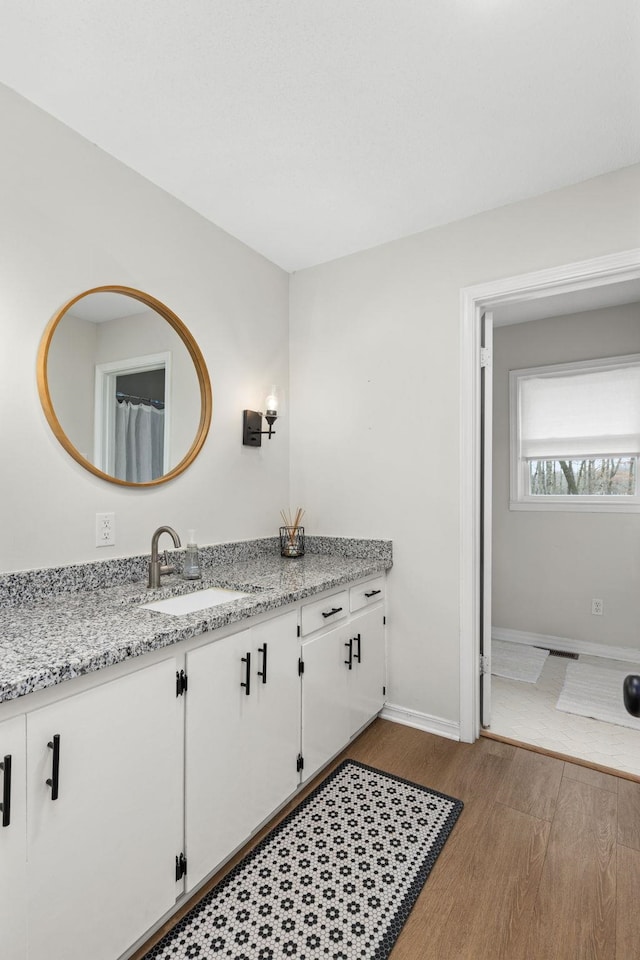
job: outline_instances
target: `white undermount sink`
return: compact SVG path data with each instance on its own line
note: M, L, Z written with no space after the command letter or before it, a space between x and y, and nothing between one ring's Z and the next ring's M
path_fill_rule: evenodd
M206 588L190 593L142 604L143 608L175 616L181 616L213 607L225 603L250 596L250 594L232 589L219 587Z

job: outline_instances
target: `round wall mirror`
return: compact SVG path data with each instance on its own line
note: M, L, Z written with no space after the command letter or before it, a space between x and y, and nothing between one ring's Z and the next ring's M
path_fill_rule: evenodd
M66 303L49 322L41 340L37 364L38 389L44 413L57 439L74 459L93 474L116 484L140 487L157 485L176 477L194 461L206 438L212 417L212 393L207 369L200 349L183 323L167 306L146 293L122 286L103 286L83 292Z

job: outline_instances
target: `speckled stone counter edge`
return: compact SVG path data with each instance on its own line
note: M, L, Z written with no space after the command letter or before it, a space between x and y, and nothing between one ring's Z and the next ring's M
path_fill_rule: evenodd
M10 607L62 594L95 589L146 580L149 556L141 555L63 566L5 573L0 573L0 606ZM392 562L392 541L318 536L306 536L306 553L376 560ZM200 547L200 557L203 565L223 564L279 554L279 538L273 537L224 543ZM183 549L170 553L177 569L181 569Z

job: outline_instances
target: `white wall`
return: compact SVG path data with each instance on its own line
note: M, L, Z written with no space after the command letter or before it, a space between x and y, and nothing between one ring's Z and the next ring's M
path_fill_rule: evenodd
M639 647L638 626L640 619L640 514L627 514L509 511L509 370L558 363L640 353L640 303L495 328L494 337L493 372L494 395L493 474L493 620L494 626L612 646ZM604 599L604 616L591 615L591 598Z
M47 379L53 408L70 441L85 458L92 460L94 445L94 382L95 356L98 330L96 325L68 314L58 326L50 345L47 366Z
M459 557L460 476L459 417L460 288L493 280L640 246L640 165L296 273L291 282L292 501L307 508L306 525L310 532L388 537L394 540L394 567L390 575L388 699L418 713L457 724L459 717L460 562Z
M288 278L287 274L8 89L0 86L1 139L0 166L0 437L2 456L0 475L0 572L148 552L154 528L168 522L182 534L194 527L202 543L276 534L280 509L288 504L288 422L280 420L277 437L257 451L241 445L242 408L261 409L264 388L273 382L288 386ZM37 396L35 365L39 340L50 317L74 294L101 284L123 284L154 294L181 318L202 348L212 382L214 409L210 435L196 463L176 480L151 490L131 490L107 483L85 472L62 448L48 427ZM115 511L117 540L115 547L95 548L95 512Z

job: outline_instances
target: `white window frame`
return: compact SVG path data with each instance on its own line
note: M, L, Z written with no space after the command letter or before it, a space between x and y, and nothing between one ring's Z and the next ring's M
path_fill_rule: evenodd
M569 372L590 372L620 368L640 363L640 354L608 358L549 365L509 371L510 464L510 510L523 511L545 510L550 511L579 512L640 513L640 482L636 472L636 494L632 497L617 497L577 495L547 496L529 494L529 470L527 461L519 457L520 443L519 430L520 426L519 383L528 377Z

